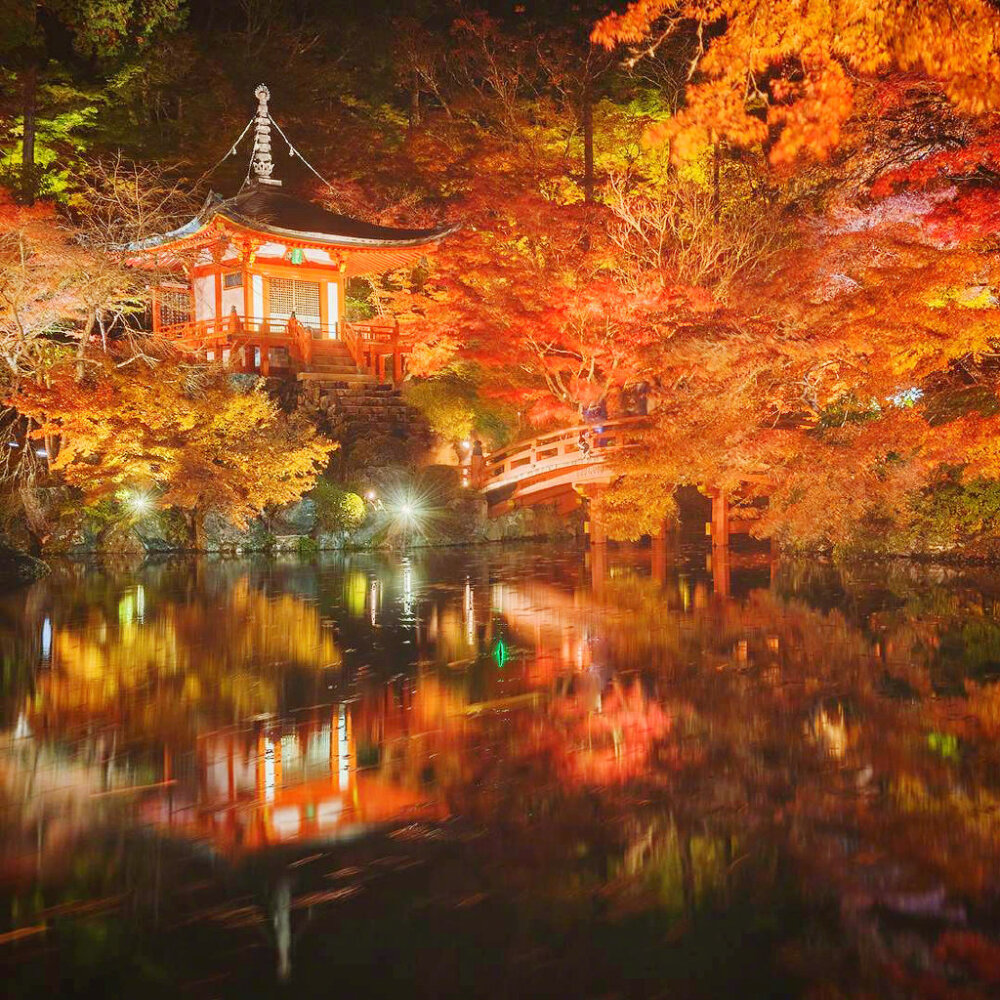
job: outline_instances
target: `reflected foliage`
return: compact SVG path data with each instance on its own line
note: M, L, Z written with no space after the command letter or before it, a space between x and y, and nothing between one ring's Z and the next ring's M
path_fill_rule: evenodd
M996 576L906 564L853 569L735 555L722 572L695 543L667 551L619 550L599 558L548 550L429 553L403 560L343 556L313 564L180 561L121 571L69 568L3 601L2 871L7 902L0 958L16 996L70 982L163 995L242 996L286 978L307 995L322 995L332 975L369 995L554 996L603 996L627 979L633 996L658 996L667 985L686 996L883 996L987 997L995 987L999 940L991 903L997 892L1000 702L995 676L1000 648Z

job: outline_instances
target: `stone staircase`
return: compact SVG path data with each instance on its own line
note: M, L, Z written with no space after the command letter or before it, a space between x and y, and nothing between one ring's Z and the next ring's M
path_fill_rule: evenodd
M363 423L374 429L400 436L408 436L415 432L424 433L425 425L423 418L405 403L399 390L390 384L378 383L374 376L359 369L343 341L316 341L312 364L296 375L305 397L314 406L333 420L337 420Z

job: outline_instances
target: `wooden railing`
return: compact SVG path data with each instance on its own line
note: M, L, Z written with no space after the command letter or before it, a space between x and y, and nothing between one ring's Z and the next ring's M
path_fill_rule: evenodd
M318 324L305 325L295 319L245 319L234 313L220 321L213 319L171 325L160 329L159 334L174 343L182 350L207 360L216 361L243 371L255 371L268 376L272 367L282 367L296 362L307 365L312 363L316 336L328 338L332 332L329 327Z
M207 360L219 361L243 371L255 371L267 377L272 367L282 367L286 358L289 365L299 364L307 368L313 363L319 345L340 340L344 343L357 366L381 382L401 382L405 372L405 359L412 349L413 340L401 336L397 322L343 323L335 327L325 324L301 322L294 317L287 319L245 319L234 312L221 320L211 319L161 326L159 333L185 351Z
M486 456L480 481L475 484L488 491L512 484L531 477L552 473L583 465L602 464L607 461L608 454L632 446L636 443L629 431L638 429L648 422L645 417L626 417L570 427L515 444Z
M343 339L358 367L371 374L380 382L400 383L404 377L406 359L413 347L412 339L401 337L398 321L391 320L348 323L343 326Z

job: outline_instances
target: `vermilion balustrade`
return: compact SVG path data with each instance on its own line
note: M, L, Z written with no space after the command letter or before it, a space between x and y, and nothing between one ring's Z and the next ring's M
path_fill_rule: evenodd
M372 375L380 382L399 382L403 378L406 357L412 349L412 340L400 336L398 324L394 322L376 323L343 323L336 326L311 322L307 324L294 318L245 319L234 313L220 320L210 319L169 325L160 328L159 334L184 351L247 371L255 371L267 377L272 367L282 367L271 355L272 349L284 349L290 364L309 368L324 344L340 340L345 344L352 358L361 370Z

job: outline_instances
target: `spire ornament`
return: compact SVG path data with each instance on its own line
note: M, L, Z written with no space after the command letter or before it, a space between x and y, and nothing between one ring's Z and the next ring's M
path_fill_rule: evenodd
M270 178L274 168L271 153L271 118L268 110L269 90L266 85L260 83L254 91L258 101L257 111L254 121L254 146L252 162L252 169L257 183L265 185L281 186L281 181Z

